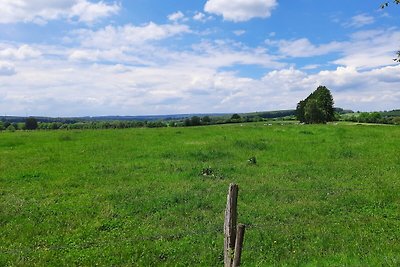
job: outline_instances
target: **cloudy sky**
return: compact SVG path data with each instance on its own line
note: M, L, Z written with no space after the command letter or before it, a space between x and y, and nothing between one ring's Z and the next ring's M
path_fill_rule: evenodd
M338 0L334 1L299 0L128 0L0 0L0 115L84 116L103 115L128 115L263 111L295 108L297 102L310 94L319 85L325 85L332 91L336 106L361 111L400 109L400 65L392 60L400 46L400 6L392 5L382 11L379 7L383 0L361 1Z

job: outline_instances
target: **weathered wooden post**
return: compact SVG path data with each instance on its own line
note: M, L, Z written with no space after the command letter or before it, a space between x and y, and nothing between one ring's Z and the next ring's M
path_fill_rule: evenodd
M238 185L234 184L230 184L228 192L226 210L225 210L224 233L224 267L232 267L233 260L235 248L236 235L237 213L237 205L238 189Z
M235 246L234 254L233 267L238 267L240 266L242 250L244 238L245 229L245 225L243 224L239 224L237 227L236 239Z

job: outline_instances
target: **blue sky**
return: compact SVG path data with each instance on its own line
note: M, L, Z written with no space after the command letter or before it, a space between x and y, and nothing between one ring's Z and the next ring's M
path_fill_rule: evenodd
M295 108L297 102L310 94L319 85L325 85L332 91L336 106L357 111L388 110L400 108L400 65L392 60L400 46L400 7L393 4L383 10L379 8L381 1L361 1L261 0L133 0L129 1L65 0L1 0L0 5L0 115L62 116L129 115L230 112L247 112Z

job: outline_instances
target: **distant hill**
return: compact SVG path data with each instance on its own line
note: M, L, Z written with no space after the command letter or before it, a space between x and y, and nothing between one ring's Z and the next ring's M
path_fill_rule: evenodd
M74 117L54 117L34 116L38 121L43 122L51 122L72 123L92 121L157 121L162 120L166 121L175 120L180 120L188 118L195 116L202 117L206 116L213 117L230 117L235 113L195 113L193 114L181 114L159 115L128 116L96 116ZM245 117L252 118L257 117L269 119L276 118L280 118L288 116L295 116L295 109L291 109L289 110L265 111L258 112L244 113L239 113L241 117ZM1 116L0 120L4 121L15 122L24 122L27 117L19 116ZM354 112L350 110L346 110L339 108L335 108L335 111L341 113L351 113ZM392 112L400 112L400 110Z
M387 111L381 112L381 115L384 117L395 117L400 116L400 109L396 109L398 110Z
M43 122L53 122L72 123L94 121L153 121L166 120L164 121L173 120L178 120L188 118L195 116L204 117L204 116L217 117L228 116L231 114L219 113L206 113L204 114L182 114L160 115L154 115L132 116L96 116L74 117L52 117L34 116L38 121ZM24 122L27 117L19 116L1 116L0 120L4 121L13 122Z

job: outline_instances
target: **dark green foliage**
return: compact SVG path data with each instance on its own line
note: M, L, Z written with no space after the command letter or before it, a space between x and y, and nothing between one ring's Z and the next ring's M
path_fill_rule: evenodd
M345 115L344 120L362 123L380 123L385 124L392 123L391 119L387 117L383 117L381 113L377 112L363 112L361 113L357 113L350 116L346 116Z
M16 131L16 129L13 124L10 124L6 129L7 131L14 132Z
M38 123L37 119L33 117L30 117L25 120L25 129L28 130L34 130L38 128Z
M398 110L394 110L381 112L381 115L384 117L393 117L400 116L400 109L396 109Z
M322 117L326 122L329 121L333 121L334 119L334 110L333 105L334 103L333 98L329 89L324 86L319 86L315 92L314 91L315 96L315 100L316 99L319 106L322 110L323 114Z
M196 126L201 125L201 121L200 117L196 116L193 116L191 119L191 124L192 126Z
M400 117L394 117L392 120L393 124L400 125Z
M232 115L231 120L234 121L240 121L241 120L241 116L240 115L235 113L235 114Z
M186 118L184 121L183 125L186 126L198 126L202 124L201 118L197 116L194 116L190 118Z
M296 112L297 118L300 122L311 123L324 123L335 120L335 114L333 104L333 98L329 89L324 86L320 86L304 100L301 100L297 105Z
M18 123L14 122L11 124L13 126L15 130L24 129L24 126L20 127Z
M391 110L393 111L373 112L362 112L343 114L340 117L341 120L362 123L368 123L389 124L399 124L400 116L400 110Z
M190 118L186 118L184 121L184 126L191 126L191 122Z
M211 123L211 118L208 116L204 116L201 120L202 124L205 124L206 125Z
M305 110L306 102L305 100L301 100L297 105L296 111L296 115L297 119L301 122L305 122L306 121L305 116Z
M304 110L304 117L306 122L309 123L322 123L326 122L326 118L325 114L323 110L316 99L309 99L306 103Z

